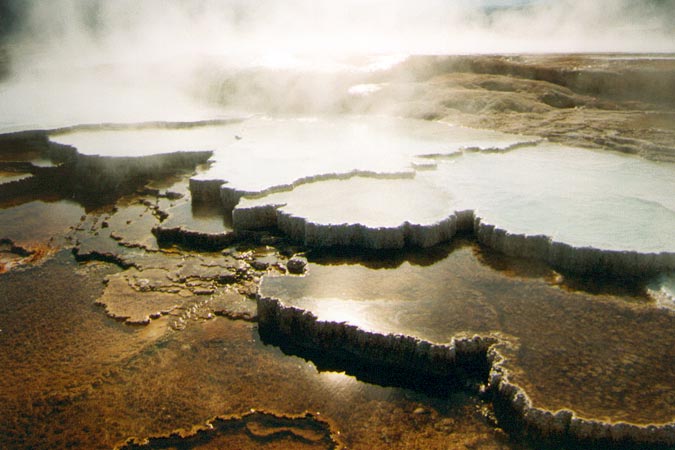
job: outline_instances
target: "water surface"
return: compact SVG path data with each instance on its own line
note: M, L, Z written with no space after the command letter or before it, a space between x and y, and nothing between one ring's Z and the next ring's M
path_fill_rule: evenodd
M511 259L488 257L474 243L462 242L452 247L447 255L429 264L405 260L394 266L373 266L356 258L325 260L309 264L307 276L264 277L260 295L278 298L285 304L307 310L323 321L346 322L368 331L408 335L438 343L449 343L454 336L500 334L503 341L510 345L498 346L508 360L506 367L512 371L512 381L523 387L536 406L550 410L571 409L581 417L615 422L620 421L642 424L670 422L675 415L672 405L674 378L670 369L675 363L674 340L668 331L675 323L675 316L659 308L643 294L627 292L589 294L560 286L559 276L543 266Z

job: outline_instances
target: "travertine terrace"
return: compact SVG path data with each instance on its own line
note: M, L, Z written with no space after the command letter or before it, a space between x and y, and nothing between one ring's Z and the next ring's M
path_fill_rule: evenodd
M99 99L107 108L78 103L64 112L65 98L90 92L77 75L60 90L32 91L40 82L1 84L0 101L26 103L0 114L0 346L0 417L0 447L155 448L208 445L314 448L413 448L667 447L675 445L673 307L673 272L675 268L675 98L675 58L667 55L603 55L409 57L375 70L299 71L204 69L198 96L171 97L172 107L155 107L168 92L114 84ZM305 101L319 85L329 92L320 104Z

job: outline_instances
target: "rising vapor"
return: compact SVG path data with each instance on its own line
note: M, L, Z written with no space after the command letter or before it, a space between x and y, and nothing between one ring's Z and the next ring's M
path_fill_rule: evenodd
M15 64L51 66L124 61L154 61L169 58L185 58L197 55L227 59L280 62L287 55L421 54L519 53L541 52L675 52L675 2L671 0L602 0L590 2L581 0L428 0L424 1L390 0L319 0L260 1L228 0L117 0L3 0L0 4L1 26Z

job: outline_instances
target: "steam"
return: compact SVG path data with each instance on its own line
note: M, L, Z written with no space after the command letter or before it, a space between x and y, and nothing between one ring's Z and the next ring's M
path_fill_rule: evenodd
M512 53L547 52L675 52L675 0L594 0L370 0L114 0L0 0L4 5L0 11L14 13L10 50L14 64L50 67L103 63L130 63L159 61L175 58L190 62L192 58L220 58L231 62L283 64L293 55L336 58L348 55Z
M675 0L343 0L0 0L0 103L10 107L0 109L0 130L65 126L71 123L203 119L218 114L248 114L252 112L312 112L341 111L345 95L362 96L365 82L372 93L378 88L366 75L390 67L412 54L554 53L573 52L675 52ZM386 107L364 103L364 108Z

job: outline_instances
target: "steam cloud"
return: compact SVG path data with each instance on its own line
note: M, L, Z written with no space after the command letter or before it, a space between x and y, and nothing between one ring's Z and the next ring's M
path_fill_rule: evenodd
M158 120L186 120L218 114L207 108L225 105L236 112L319 112L340 110L346 90L352 89L351 75L388 67L411 54L461 54L603 52L648 53L675 52L675 0L211 0L0 0L0 103L10 106L0 110L0 125L13 130L33 126L64 126L70 123ZM388 108L375 103L368 108Z
M0 25L14 63L52 66L123 61L152 61L197 55L236 60L274 58L279 55L420 54L518 53L537 52L675 52L675 0L477 0L285 0L48 0L0 0Z

